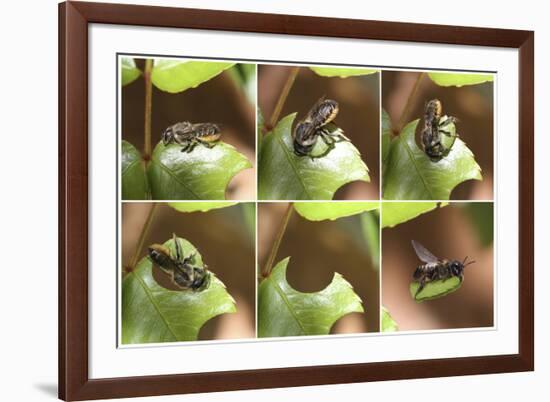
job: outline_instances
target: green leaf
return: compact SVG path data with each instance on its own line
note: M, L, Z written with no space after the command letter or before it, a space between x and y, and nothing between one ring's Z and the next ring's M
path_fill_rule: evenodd
M298 292L289 285L286 279L286 271L290 256L276 264L270 275L260 283L258 291L258 337L298 336L303 335L326 335L337 320L347 314L354 312L364 312L361 300L353 290L351 285L340 274L335 273L331 283L324 289L318 292L310 293Z
M165 146L160 142L155 148L148 169L148 176L151 187L153 199L160 200L190 200L194 199L213 200L224 200L226 188L233 177L242 170L251 167L250 161L243 155L236 151L233 146L220 142L210 149L200 144L196 146L192 152L181 152L181 146L174 144Z
M249 234L254 243L255 239L256 233L256 204L251 202L244 202L240 203L243 215L245 225L246 225Z
M475 74L453 73L446 73L432 72L427 74L433 82L438 85L446 87L449 86L455 86L460 87L466 85L474 85L493 81L493 74Z
M382 228L393 227L399 224L413 219L424 213L428 212L437 208L437 202L387 202L382 204Z
M345 184L357 180L369 182L368 168L361 158L360 153L351 142L342 141L335 144L335 148L323 156L312 158L308 156L297 156L294 152L292 134L292 125L297 113L293 113L287 116L280 121L271 133L266 135L263 139L259 166L259 199L293 200L312 199L331 200L336 190ZM318 140L312 151L312 155L322 155L328 149L322 140Z
M439 280L427 283L420 293L416 296L416 292L419 287L420 286L418 282L410 282L410 294L417 302L421 302L426 300L430 300L442 297L459 289L462 283L458 277L452 277L446 280Z
M415 141L415 131L419 120L417 119L406 126L398 137L391 141L390 150L383 168L383 198L398 200L448 200L452 191L458 184L471 179L482 180L481 170L474 157L463 141L457 139L447 155L437 162L433 162L417 145Z
M162 342L187 341L197 340L201 327L209 320L216 316L226 313L236 312L235 301L227 291L224 284L211 272L211 282L208 288L202 291L182 290L175 291L164 288L157 283L153 276L153 265L148 257L143 257L133 271L127 274L122 284L122 344L128 344ZM178 238L185 256L189 256L193 252L197 253L193 264L203 267L202 257L191 243L184 239ZM171 252L175 253L173 240L169 240L163 244L169 248Z
M391 120L387 112L382 108L382 160L384 164L390 152L390 147L392 136L392 125Z
M319 67L310 67L310 69L320 76L327 77L336 77L345 78L353 76L360 76L374 74L380 71L376 69L354 68L341 68Z
M466 203L464 206L472 224L476 231L480 242L485 248L493 243L494 229L494 224L493 203L487 202L477 202L473 203Z
M121 147L121 162L122 200L144 200L149 199L149 191L147 178L140 154L134 146L125 140L122 140Z
M137 79L141 75L141 71L137 68L135 62L133 58L121 58L121 86L125 86L131 83Z
M178 93L190 88L194 88L203 83L215 77L225 70L236 64L234 63L207 62L189 61L181 62L183 61L160 59L156 59L151 74L152 83L159 89L171 93Z
M398 325L394 319L392 317L387 309L383 306L381 308L381 331L384 332L393 332L398 331Z
M237 204L237 202L229 201L225 202L172 202L167 204L179 212L195 212L197 211L204 212L208 211L212 209L216 209L223 208Z
M233 81L239 89L239 90L243 91L247 99L251 104L255 104L256 92L256 64L243 64L239 63L231 67L228 71Z
M294 205L295 210L303 217L311 221L334 220L339 218L358 214L367 211L375 209L379 207L379 202L299 202L295 202Z
M360 214L361 228L365 242L366 242L373 265L375 268L379 268L380 260L380 223L378 210L376 210L366 213Z

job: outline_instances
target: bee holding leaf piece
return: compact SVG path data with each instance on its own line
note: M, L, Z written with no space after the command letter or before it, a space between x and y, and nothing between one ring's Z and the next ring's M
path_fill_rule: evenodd
M424 120L424 127L422 131L421 138L424 151L431 160L435 162L439 161L449 153L453 145L455 140L458 136L455 131L454 124L459 120L452 116L442 116L442 103L437 99L433 99L428 102L425 107ZM447 139L443 138L442 135L446 135ZM452 123L452 132L451 130Z
M476 262L474 261L466 262L468 257L466 257L463 261L442 259L436 257L422 245L413 240L411 242L417 256L424 264L417 267L413 274L413 280L419 283L419 286L416 292L415 299L428 283L440 280L444 281L453 277L458 277L461 283L464 278L464 268L469 265Z
M322 97L316 103L307 114L306 117L297 124L293 136L293 141L294 153L299 156L309 155L316 143L319 136L323 140L328 147L326 152L316 157L324 156L334 148L336 142L345 141L351 141L342 133L344 132L333 123L339 110L339 106L336 101Z
M211 275L207 268L206 264L202 267L191 265L195 258L195 253L191 253L188 257L184 257L182 249L177 237L173 233L173 239L175 250L175 256L172 256L171 250L164 245L156 244L149 246L148 251L149 257L161 270L170 275L172 282L181 289L190 289L194 291L201 291L208 288L211 279Z
M183 147L180 151L190 153L198 143L208 148L212 148L219 139L221 135L221 131L219 125L212 123L200 123L194 124L186 121L175 124L167 128L162 135L162 141L165 146L174 143L181 145Z

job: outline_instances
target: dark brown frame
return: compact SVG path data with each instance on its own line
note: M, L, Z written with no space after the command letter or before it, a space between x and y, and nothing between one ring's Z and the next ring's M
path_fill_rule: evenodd
M534 224L534 32L514 30L340 19L113 4L67 2L59 5L59 398L66 400L76 400L283 387L449 376L528 371L534 370ZM512 355L339 365L154 376L96 379L90 380L88 374L88 89L88 27L90 23L183 28L399 41L519 48L519 228L519 354Z

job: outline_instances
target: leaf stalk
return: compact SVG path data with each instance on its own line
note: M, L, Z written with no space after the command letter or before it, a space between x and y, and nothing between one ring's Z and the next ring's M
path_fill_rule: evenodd
M277 233L272 247L266 263L262 272L262 278L268 277L271 273L276 256L289 221L293 211L293 203L289 203L286 210L280 225Z

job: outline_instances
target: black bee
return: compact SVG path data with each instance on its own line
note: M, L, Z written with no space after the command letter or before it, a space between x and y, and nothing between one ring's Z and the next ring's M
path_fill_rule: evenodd
M333 122L339 110L339 104L335 101L321 97L307 114L305 118L297 124L293 134L294 140L293 144L295 154L299 156L309 155L317 141L318 136L322 139L328 147L327 151L324 155L334 148L336 142L344 141L349 141L342 131L335 126Z
M419 283L419 286L416 292L415 297L420 293L427 283L439 280L446 280L454 277L458 277L462 283L464 276L464 268L469 265L476 262L474 261L466 262L468 256L462 261L454 260L440 259L436 257L422 245L412 239L411 243L419 259L425 263L425 264L417 266L413 274L413 280Z
M167 128L162 135L162 140L165 146L171 143L176 143L184 147L180 151L190 153L198 143L208 148L212 148L219 139L221 135L220 127L216 124L212 123L200 123L194 124L186 121L177 123Z
M457 135L452 134L446 129L450 124L458 122L457 118L450 116L442 116L442 103L437 99L433 99L428 102L425 107L424 120L424 127L421 135L422 143L424 151L435 163L448 154ZM442 134L452 138L453 141L450 146L444 145L441 140L441 136Z
M173 283L182 289L190 289L194 291L201 291L209 287L211 276L205 263L203 267L193 266L192 262L195 258L195 252L184 258L180 243L175 234L173 234L173 240L177 254L173 257L169 248L163 245L155 244L149 246L148 253L151 260L166 273L170 275Z

